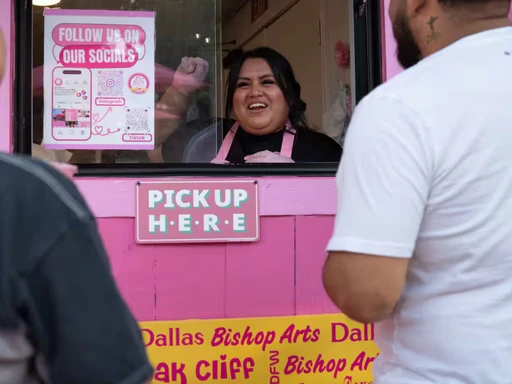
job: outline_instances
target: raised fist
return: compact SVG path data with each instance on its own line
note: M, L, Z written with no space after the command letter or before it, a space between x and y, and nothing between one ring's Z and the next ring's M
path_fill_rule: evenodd
M174 77L173 85L181 94L188 95L197 90L202 86L208 72L209 66L207 61L199 57L183 57L181 62L176 71Z

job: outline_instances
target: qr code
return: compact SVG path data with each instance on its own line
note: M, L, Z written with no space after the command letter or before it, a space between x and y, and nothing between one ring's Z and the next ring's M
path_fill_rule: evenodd
M149 132L149 108L126 108L126 123L125 132Z
M103 97L118 97L123 95L123 71L109 70L99 70L97 79L98 81L98 96Z

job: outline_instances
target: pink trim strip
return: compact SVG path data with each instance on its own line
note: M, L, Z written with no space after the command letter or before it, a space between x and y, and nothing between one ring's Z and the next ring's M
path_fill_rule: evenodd
M387 80L387 72L386 68L387 62L386 34L385 33L386 29L386 25L381 24L381 66L381 70L382 78L383 82ZM381 13L380 17L381 23L384 21L384 24L388 13L388 9L389 3L385 0L380 0L380 7Z
M97 145L91 146L93 145L79 144L44 144L44 149L56 149L60 150L64 149L79 150L83 149L86 150L154 150L154 145Z
M92 16L119 17L134 17L138 18L142 17L147 18L153 18L156 13L149 11L127 11L105 10L85 10L63 9L47 9L44 11L44 15L67 16Z
M3 117L2 124L0 124L0 151L12 152L12 132L13 122L12 117L13 99L14 95L13 91L14 75L14 52L15 46L13 1L5 1L0 1L0 24L4 37L6 46L5 69L3 80L0 86L0 115Z
M384 19L382 21L381 33L383 37L382 58L383 63L382 67L383 75L383 80L386 81L403 71L403 70L398 61L396 55L396 42L393 33L392 24L388 13L390 0L383 0L384 4L383 15Z
M337 206L337 197L335 177L282 177L242 178L228 177L225 179L250 180L257 180L259 184L259 202L260 216L286 216L309 215L335 215ZM135 217L136 202L135 193L137 181L148 179L130 178L85 178L77 177L75 181L94 213L96 217ZM175 177L177 178L151 178L150 181L205 180L211 180L211 178Z

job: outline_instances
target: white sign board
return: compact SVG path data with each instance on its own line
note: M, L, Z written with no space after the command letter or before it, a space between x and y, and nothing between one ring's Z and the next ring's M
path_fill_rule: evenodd
M47 9L45 13L44 81L44 147L50 149L133 150L154 150L155 89L154 84L155 20L153 12Z

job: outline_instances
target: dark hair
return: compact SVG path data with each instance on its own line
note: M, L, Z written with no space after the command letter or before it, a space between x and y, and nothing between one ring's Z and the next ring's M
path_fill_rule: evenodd
M248 59L255 58L264 59L270 67L278 85L282 92L289 106L289 119L293 127L297 129L309 129L305 116L306 103L300 99L301 89L300 84L296 81L292 67L286 58L273 49L266 47L261 47L245 52L232 64L227 81L226 110L226 118L230 118L233 110L233 99L241 69L244 62Z

